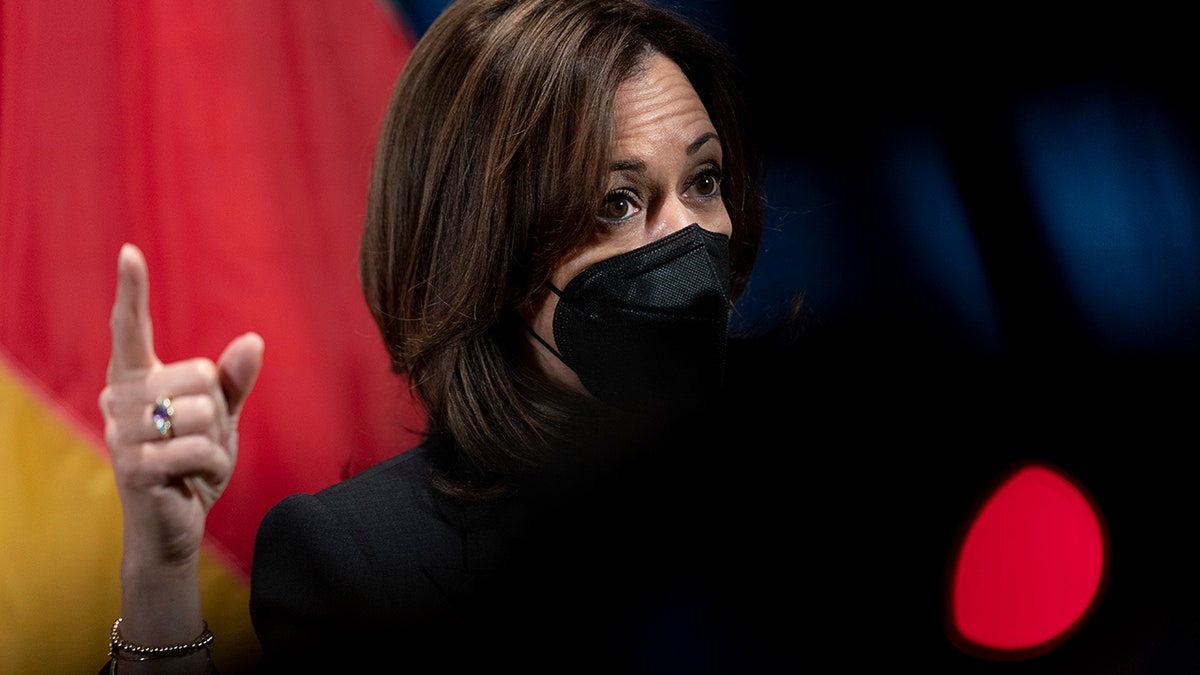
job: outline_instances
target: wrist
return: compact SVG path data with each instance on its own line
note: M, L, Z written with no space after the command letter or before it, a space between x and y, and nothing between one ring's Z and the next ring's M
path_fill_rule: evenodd
M127 639L122 630L124 618L120 616L111 626L109 636L110 673L117 673L119 663L122 673L213 673L214 669L209 648L215 637L203 621L203 630L190 641L161 645L142 644Z
M123 558L121 568L121 616L120 633L130 642L145 645L171 645L188 643L205 629L199 593L199 562L167 563L149 563L127 555Z

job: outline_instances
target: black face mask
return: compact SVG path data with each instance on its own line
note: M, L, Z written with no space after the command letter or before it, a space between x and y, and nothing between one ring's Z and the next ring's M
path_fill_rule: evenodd
M728 325L731 316L729 238L693 224L654 242L592 265L573 278L562 291L549 286L560 297L554 316L554 335L559 352L534 335L580 377L583 384L593 396L612 405L634 411L669 409L710 401L722 386Z

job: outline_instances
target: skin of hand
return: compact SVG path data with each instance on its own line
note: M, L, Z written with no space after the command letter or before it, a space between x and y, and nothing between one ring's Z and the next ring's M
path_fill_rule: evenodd
M264 340L257 333L246 333L231 341L215 363L203 357L165 364L156 357L149 307L148 269L143 253L133 244L124 244L118 256L118 282L111 317L112 353L99 403L105 422L105 436L123 512L122 602L122 637L129 642L154 646L188 643L201 633L203 623L199 598L198 565L207 514L228 484L237 458L237 419L263 365ZM174 437L162 438L154 425L152 411L158 396L171 398ZM133 665L122 662L122 671Z

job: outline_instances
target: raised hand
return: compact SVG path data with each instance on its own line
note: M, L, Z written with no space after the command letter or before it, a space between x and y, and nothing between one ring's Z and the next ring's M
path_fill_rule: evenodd
M240 411L260 372L264 347L262 337L250 332L232 340L215 363L202 357L163 365L155 354L149 306L148 273L145 258L135 245L125 244L118 255L118 283L111 317L112 349L105 386L98 400L105 422L105 436L122 505L124 528L122 574L124 623L121 628L127 639L170 642L195 631L199 618L197 569L207 514L230 481L237 456L237 424ZM172 617L187 619L171 630Z

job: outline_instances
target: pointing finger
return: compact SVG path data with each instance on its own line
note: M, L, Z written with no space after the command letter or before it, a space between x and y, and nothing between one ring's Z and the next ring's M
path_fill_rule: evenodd
M107 381L111 383L128 376L142 374L158 363L153 347L152 327L148 306L148 274L146 262L142 253L135 245L126 243L120 250L118 257L118 282L110 322L112 337L112 352L108 368Z

